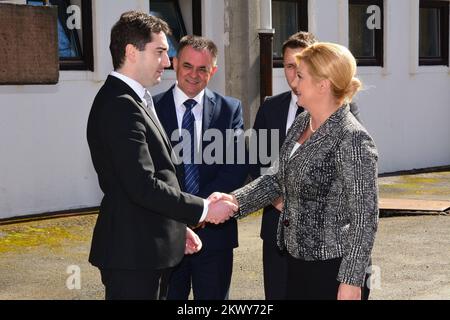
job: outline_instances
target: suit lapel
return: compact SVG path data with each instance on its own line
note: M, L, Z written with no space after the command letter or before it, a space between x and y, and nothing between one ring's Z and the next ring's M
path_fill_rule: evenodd
M303 145L299 147L293 155L288 159L288 163L289 162L297 157L303 150L311 147L317 144L330 135L338 134L339 129L339 125L343 118L349 111L349 106L340 108L325 121L317 130ZM302 132L306 129L309 124L310 118L310 113L304 113L300 116L302 120L295 126L295 133L292 140L290 142L290 149L287 150L288 156L289 158L290 153L295 143L299 138Z
M291 93L287 92L286 94L282 95L278 101L273 103L280 104L269 110L273 110L272 111L269 119L267 119L273 123L269 126L272 128L279 128L279 145L282 146L286 137L286 131L287 119L290 105L290 101Z
M174 133L179 129L176 110L173 93L174 84L169 90L165 92L159 101L155 106L156 111L162 125L170 140L171 146L174 147L180 142L180 136L178 135L174 136ZM183 180L184 170L184 166L179 164L183 163L179 158L175 165L178 179L179 179L181 187L184 188L184 184L180 182ZM172 157L179 157L176 153L172 152Z
M149 111L143 102L142 101L137 103L143 108L145 112L149 117L159 132L163 139L165 143L169 150L170 151L172 151L172 146L170 142L169 138L159 122L155 117L153 113Z
M172 149L169 140L166 134L156 118L153 113L148 110L146 106L142 100L131 87L129 87L126 83L119 79L113 76L108 76L108 80L117 86L123 88L125 94L127 94L131 96L139 107L141 107L150 119L153 124L157 129L166 145L170 153Z
M202 124L202 130L200 144L201 149L200 152L203 153L204 148L204 144L203 137L205 132L213 125L214 119L214 115L217 109L215 97L213 92L206 88L205 87L205 92L203 105ZM205 169L203 165L199 165L200 186L204 180L204 176L205 174L204 169Z
M215 98L213 93L208 89L206 87L204 97L203 116L202 131L202 135L210 128L213 118L215 112L216 104Z
M280 109L278 121L280 121L279 127L281 131L280 134L280 145L282 145L282 142L283 144L286 137L286 133L287 121L289 110L291 98L291 92L289 91L283 98L280 105Z
M176 111L173 94L173 87L167 91L162 98L158 104L158 106L156 109L158 116L163 126L165 131L169 137L170 140L174 131L179 130ZM176 139L170 141L172 146L175 146L179 141L179 137L176 137Z

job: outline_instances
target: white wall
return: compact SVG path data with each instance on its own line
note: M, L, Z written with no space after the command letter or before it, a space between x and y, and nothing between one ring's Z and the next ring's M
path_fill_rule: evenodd
M450 68L441 66L417 67L418 0L385 0L385 67L358 67L358 75L365 85L365 89L355 98L361 111L362 121L377 143L380 155L379 166L380 172L388 172L445 165L450 165ZM348 11L347 1L309 0L310 30L316 34L321 41L335 41L348 46L347 30L341 25L347 20L345 16ZM288 90L282 69L274 69L274 94Z
M0 87L0 148L1 152L0 165L0 218L19 215L48 212L97 205L99 196L96 178L92 170L85 137L86 123L89 106L99 85L93 82L79 81L63 81L57 86L18 86Z

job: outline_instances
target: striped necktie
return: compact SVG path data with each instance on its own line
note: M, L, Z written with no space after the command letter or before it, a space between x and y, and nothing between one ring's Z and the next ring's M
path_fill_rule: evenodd
M197 194L199 191L199 169L198 165L194 163L194 157L196 141L195 136L195 119L193 114L192 109L197 103L194 99L189 99L184 102L184 105L186 108L182 121L182 129L186 130L189 134L189 137L182 137L183 147L184 180L184 186L185 191L191 194ZM186 140L190 139L190 141Z

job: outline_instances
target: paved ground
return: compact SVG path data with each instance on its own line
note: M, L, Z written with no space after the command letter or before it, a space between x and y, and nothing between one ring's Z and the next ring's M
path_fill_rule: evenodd
M16 225L4 226L0 228L1 243L0 248L0 299L101 299L103 295L102 287L97 269L87 264L87 258L92 227L96 217L92 215L34 222ZM378 266L376 274L381 276L380 288L373 290L372 299L450 299L450 216L428 215L416 216L381 218L373 255L373 263ZM230 296L233 299L263 299L262 283L261 242L259 235L260 217L253 216L240 220L240 247L236 250L233 280ZM81 289L68 290L66 281L77 269L72 266L78 266L81 274ZM78 284L71 281L72 286Z
M38 221L0 226L0 299L103 299L103 290L97 269L89 265L87 261L92 231L96 215L82 216ZM372 291L371 299L450 299L450 216L433 214L385 217L381 218L373 254L376 278L375 284L377 288ZM234 271L230 295L231 299L263 299L261 252L262 243L259 238L260 216L251 216L239 221L240 246L235 252ZM437 190L441 199L450 200L450 176L445 173L438 177L444 177L443 182ZM390 184L390 177L380 182L380 194L394 195L395 191L386 191L384 184ZM433 198L433 194L422 194L415 192L421 188L411 189L410 196ZM70 281L76 274L80 274L79 281ZM68 289L68 285L81 288ZM420 181L420 187L426 182ZM426 186L423 193L428 193Z

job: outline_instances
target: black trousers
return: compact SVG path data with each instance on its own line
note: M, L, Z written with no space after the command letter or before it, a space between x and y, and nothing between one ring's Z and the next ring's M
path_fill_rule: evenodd
M192 255L186 255L180 264L174 268L170 276L170 282L167 300L187 300L192 287L194 300L227 300L228 298L232 275L233 259L233 248L220 251L201 251Z
M166 300L168 288L168 280L171 270L171 269L151 270L134 270L112 269L100 269L102 282L105 287L105 300Z
M340 282L336 280L341 263L342 258L333 259L321 261L307 261L295 258L288 254L288 270L287 293L287 299L292 300L336 300ZM366 279L364 287L362 290L362 300L367 300L371 291L367 286L367 280L370 275L366 275Z
M263 266L264 284L265 300L286 300L287 284L287 270L288 256L287 252L280 250L275 242L263 241Z

